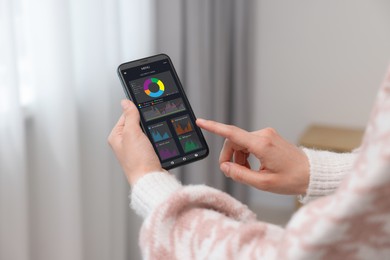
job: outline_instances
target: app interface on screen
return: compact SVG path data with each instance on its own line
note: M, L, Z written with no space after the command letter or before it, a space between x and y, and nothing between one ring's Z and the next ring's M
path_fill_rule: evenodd
M205 145L198 128L194 126L194 119L189 111L189 107L179 90L177 82L168 60L161 60L149 64L127 69L121 72L134 102L139 109L146 133L150 138L159 157L162 162L163 166L172 166L191 159L202 156L206 153Z

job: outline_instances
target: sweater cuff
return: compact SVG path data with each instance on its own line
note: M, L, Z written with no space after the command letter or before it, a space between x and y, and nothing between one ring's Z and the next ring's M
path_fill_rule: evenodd
M308 158L310 166L310 176L309 185L306 194L298 197L300 202L304 204L319 197L330 195L336 190L343 179L351 170L356 157L356 153L337 153L325 151L317 151L305 148L302 148Z
M129 197L131 201L130 206L137 214L144 218L145 218L160 204L167 199L170 195L181 187L181 185L174 176L168 173L162 172L154 172L147 174L140 178L133 187Z

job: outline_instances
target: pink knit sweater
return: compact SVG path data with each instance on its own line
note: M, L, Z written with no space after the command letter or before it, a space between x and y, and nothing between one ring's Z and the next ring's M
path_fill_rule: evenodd
M158 172L149 174L141 178L132 189L131 198L131 205L136 212L145 218L140 235L140 245L144 259L390 259L390 70L378 95L361 148L357 154L336 154L303 149L309 158L311 170L310 182L307 194L302 198L303 202L312 201L301 208L291 219L285 228L259 221L247 207L225 193L206 186L183 186L171 175Z

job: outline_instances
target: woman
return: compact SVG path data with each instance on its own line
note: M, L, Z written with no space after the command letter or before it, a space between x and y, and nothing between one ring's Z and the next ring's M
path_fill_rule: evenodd
M285 229L268 223L257 221L255 216L247 207L225 193L203 185L193 186L182 186L175 178L162 168L152 147L139 125L139 114L134 104L126 100L122 101L123 113L109 137L109 142L117 157L132 188L131 199L131 207L145 219L141 229L140 244L144 259L329 259L385 259L390 257L390 174L390 69L379 94L366 130L365 138L359 151L349 154L338 154L298 148L287 142L271 129L265 129L251 133L238 128L211 121L198 119L197 124L202 128L226 138L220 157L220 167L224 174L232 179L270 192L301 195L304 203L314 200L300 209L292 218ZM250 169L247 157L252 153L261 163L261 168L257 170Z

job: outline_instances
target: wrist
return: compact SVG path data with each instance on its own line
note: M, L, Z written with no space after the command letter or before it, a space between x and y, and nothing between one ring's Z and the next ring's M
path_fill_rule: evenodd
M144 168L135 170L127 171L125 173L126 176L129 184L130 186L134 186L137 182L140 179L146 175L147 175L154 172L162 172L166 173L166 171L160 167L161 168Z
M147 216L163 202L173 193L181 187L181 185L174 176L164 170L161 172L151 172L144 175L137 182L132 188L131 195L131 207L135 210L137 214L143 217Z
M145 174L135 174L137 175L131 174L126 174L127 179L130 186L134 186L137 181L145 175L148 173L143 173Z
M307 191L309 186L310 180L310 166L309 159L307 155L302 148L300 150L302 157L302 161L301 166L302 164L301 172L301 176L303 177L301 180L301 185L298 193L296 194L298 195L302 194L306 194Z

